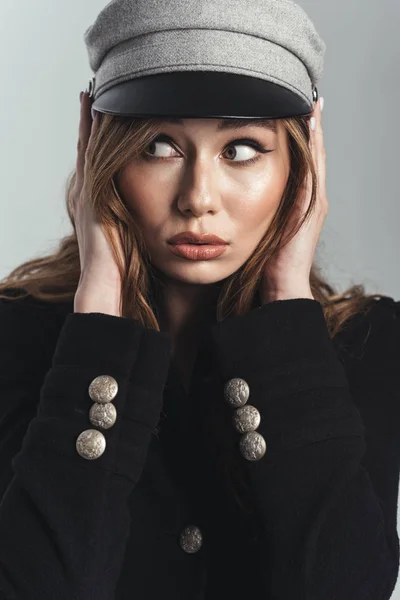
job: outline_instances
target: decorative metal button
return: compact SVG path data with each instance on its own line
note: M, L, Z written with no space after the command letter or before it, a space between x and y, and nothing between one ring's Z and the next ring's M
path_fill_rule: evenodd
M266 451L266 444L265 440L262 435L255 431L251 431L242 435L239 443L241 452L244 457L245 458L250 461L255 461L261 459L264 455Z
M91 383L89 387L89 395L92 400L96 402L104 404L112 401L116 397L118 390L118 384L116 380L111 376L107 375L102 375L95 378Z
M249 387L247 383L244 379L240 378L233 378L226 383L224 387L224 395L225 399L231 406L235 408L243 406L247 401L249 397L250 393Z
M318 90L316 86L314 86L313 89L312 94L313 92L313 101L316 102L317 102L319 97Z
M261 418L259 411L254 406L250 405L246 405L236 409L233 415L233 424L236 430L241 433L252 431L256 430L260 424Z
M193 524L189 526L185 527L183 531L181 532L179 541L180 545L184 551L191 554L197 552L201 548L203 540L202 534L199 528Z
M87 459L91 460L99 458L103 453L105 449L106 445L106 441L104 436L101 432L94 429L89 429L82 432L78 437L76 441L76 448L80 456Z
M89 97L93 97L94 93L95 83L95 76L93 76L89 81L88 88L87 92L88 90Z
M89 419L92 424L96 426L104 429L108 429L114 425L116 421L117 412L114 404L110 403L104 404L98 403L94 403L91 408L89 412Z

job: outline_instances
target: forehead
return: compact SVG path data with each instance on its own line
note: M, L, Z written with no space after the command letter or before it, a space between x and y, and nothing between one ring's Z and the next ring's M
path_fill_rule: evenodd
M258 127L277 133L278 124L276 119L262 119L230 118L228 119L214 119L218 123L217 127L217 131L231 130L236 129L250 127ZM172 117L165 117L161 119L162 123L170 123L183 126L184 124L184 119ZM185 119L185 120L190 121L190 119Z

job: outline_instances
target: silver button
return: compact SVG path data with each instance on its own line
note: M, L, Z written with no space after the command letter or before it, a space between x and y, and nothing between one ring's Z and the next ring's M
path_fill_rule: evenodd
M185 552L190 553L195 553L201 548L203 540L201 531L196 525L191 525L184 528L180 535L180 540L179 538L180 545Z
M96 426L104 429L108 429L114 425L116 421L117 413L115 406L111 403L103 404L98 403L94 403L91 408L89 412L89 419L92 424Z
M235 428L238 432L243 433L256 430L260 424L261 418L259 411L254 406L250 405L246 405L238 408L234 411L233 418L233 424Z
M249 386L245 380L241 378L233 378L226 383L224 387L224 395L225 399L232 407L236 408L245 405L249 397L250 393Z
M256 431L250 431L242 435L239 444L241 453L247 460L252 461L260 460L264 455L266 451L266 443L264 437Z
M106 445L106 441L104 436L101 432L94 429L89 429L82 432L78 437L76 441L76 448L79 455L86 459L92 460L100 457L103 453L105 449Z
M94 75L89 81L87 91L89 95L89 97L93 97L94 95L95 83L96 79Z
M89 395L91 399L95 402L102 403L102 404L110 402L116 397L118 390L118 384L116 380L111 376L107 375L102 375L95 378L91 383L89 387Z

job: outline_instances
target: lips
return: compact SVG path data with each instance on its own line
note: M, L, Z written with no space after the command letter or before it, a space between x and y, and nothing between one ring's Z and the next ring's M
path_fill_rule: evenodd
M226 245L228 242L217 236L213 234L196 234L192 232L183 232L172 237L168 242L175 245L179 244L210 245Z
M227 250L229 244L205 244L201 245L197 244L169 244L169 250L176 255L184 259L192 261L207 261L220 256Z

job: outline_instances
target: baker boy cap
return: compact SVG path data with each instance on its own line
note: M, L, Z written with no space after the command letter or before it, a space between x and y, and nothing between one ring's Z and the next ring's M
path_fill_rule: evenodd
M326 48L313 23L302 8L290 0L113 0L107 4L84 34L91 69L94 74L89 83L89 94L93 100L92 109L107 114L142 117L155 117L172 116L184 118L281 118L312 114L314 102L318 100L317 84L323 72L323 60Z

